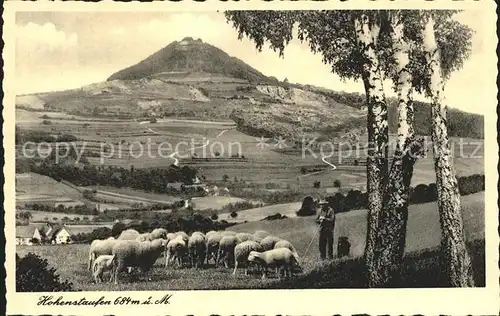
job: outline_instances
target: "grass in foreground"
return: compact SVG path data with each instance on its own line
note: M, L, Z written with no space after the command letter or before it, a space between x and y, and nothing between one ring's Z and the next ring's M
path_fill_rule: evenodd
M35 252L43 258L47 258L50 265L55 267L62 280L68 280L74 284L75 290L94 291L190 290L219 290L242 289L309 289L332 288L365 288L364 266L362 260L358 258L353 259L337 260L331 262L319 263L311 257L304 261L304 273L292 279L278 279L272 275L267 280L261 280L259 275L244 276L243 271L239 270L236 276L231 275L233 269L215 268L211 265L199 270L188 268L164 268L163 260L159 259L148 276L149 280L137 274L128 275L122 274L120 284L116 285L109 283L93 284L89 273L86 269L86 261L88 245L71 245L69 246L47 246L18 249L19 256L23 256L29 251ZM403 279L398 287L407 288L430 287L444 287L440 261L441 255L438 248L409 254L405 257ZM469 243L469 250L471 255L475 281L477 287L485 287L485 256L484 239Z

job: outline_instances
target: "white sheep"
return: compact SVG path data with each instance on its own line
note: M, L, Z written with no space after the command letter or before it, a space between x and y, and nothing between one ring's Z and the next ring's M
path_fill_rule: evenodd
M219 244L222 237L223 237L221 233L217 232L207 236L206 249L206 263L208 264L210 259L214 259L214 261L216 261L217 253L219 248Z
M209 238L211 235L219 233L216 231L212 230L210 231L205 234L206 238Z
M262 239L262 240L260 243L264 251L270 250L274 248L275 244L281 240L282 240L281 238L274 236L270 235L266 237Z
M103 274L106 272L110 272L110 281L112 280L113 276L112 269L113 271L113 260L114 256L112 255L102 255L98 257L97 257L93 263L92 268L92 273L95 284L103 282Z
M167 230L163 228L157 228L152 231L152 232L148 234L148 240L163 239L167 239Z
M223 236L235 236L237 233L238 232L227 230L225 230L221 232Z
M201 232L200 231L196 231L192 233L191 236L196 235L202 236L206 241L207 236Z
M135 240L140 241L144 241L151 240L149 239L150 235L149 233L143 233L139 235L138 235L136 239Z
M166 235L166 239L169 241L170 241L176 238L176 234L174 233L169 233Z
M285 248L291 250L294 256L300 264L299 257L297 252L295 248L292 243L286 240L280 240L274 245L274 249Z
M267 268L283 268L285 276L290 275L288 276L293 277L294 268L300 268L300 266L297 259L294 255L292 251L286 248L281 248L277 249L274 249L262 252L252 251L248 257L248 261L258 263L263 269L262 279L266 278L267 274Z
M234 250L237 244L241 243L240 242L236 237L237 236L227 236L227 235L222 237L219 243L219 247L216 260L216 266L220 263L221 259L223 261L226 268L229 268L230 263L234 261Z
M122 231L119 237L118 236L118 240L136 240L136 239L140 234L139 232L133 229L129 229Z
M268 233L268 232L262 230L258 230L260 231L256 231L253 235L257 238L259 239L263 239L271 234Z
M242 264L245 268L245 275L248 275L248 258L249 254L253 251L262 251L262 248L260 244L256 242L251 240L247 240L240 243L235 246L234 251L234 257L235 265L233 275L235 275L238 267Z
M176 237L182 237L182 238L187 245L189 238L189 237L184 231L180 231L175 233Z
M182 265L182 261L185 256L187 253L187 245L182 236L179 236L173 239L174 240L169 241L166 247L166 251L165 268L167 268L169 263L173 261L171 260L177 261L179 267L183 266Z
M202 233L196 232L191 235L188 241L188 250L191 261L191 265L197 269L203 265L205 259L206 253L206 242L205 237Z
M114 257L113 260L113 271L115 284L118 284L118 274L126 267L138 267L144 273L148 272L163 252L166 245L166 240L160 239L155 239L157 240L140 242L135 240L123 240L119 241L113 246L112 253Z
M249 233L239 233L237 234L236 235L236 236L239 240L243 242L248 240L255 241L253 235Z
M111 255L112 253L112 249L117 240L112 237L109 238L104 240L96 240L92 241L91 246L90 244L88 263L88 271L91 271L93 263L94 260L98 257L102 255Z

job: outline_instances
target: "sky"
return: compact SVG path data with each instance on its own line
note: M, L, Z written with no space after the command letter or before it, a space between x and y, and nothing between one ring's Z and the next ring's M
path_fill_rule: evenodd
M322 62L321 55L312 53L306 44L295 39L288 44L282 58L266 45L259 54L253 42L245 38L239 41L235 29L227 23L222 13L215 12L17 12L16 20L16 93L21 94L78 88L84 85L104 81L113 73L138 62L170 43L188 36L198 38L223 50L231 56L237 57L266 75L282 80L286 78L291 82L316 85L338 91L363 92L363 84L359 81L343 81L330 71L330 67ZM469 10L458 14L456 19L474 29L471 58L464 63L463 69L452 74L445 88L445 101L449 106L469 112L484 114L496 105L496 83L487 76L496 65L484 61L496 60L494 37L494 24L487 24L488 20L482 19L481 12ZM415 96L419 100L426 101L424 96ZM389 85L387 95L393 95Z

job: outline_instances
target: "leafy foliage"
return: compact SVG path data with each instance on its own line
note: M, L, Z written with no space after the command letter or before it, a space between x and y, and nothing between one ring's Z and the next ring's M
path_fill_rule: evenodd
M16 291L21 292L48 292L69 291L73 291L73 285L67 281L61 282L59 276L54 268L48 268L48 261L32 253L29 253L21 259L16 260Z
M379 24L380 32L377 40L378 54L383 69L388 77L397 80L390 38L390 15L396 13L400 14L402 22L405 26L405 40L412 43L410 52L411 60L410 70L414 78L413 85L417 91L423 92L428 85L428 79L422 47L424 23L429 14L433 14L436 20L436 37L438 46L442 53L441 59L441 65L444 77L448 78L453 71L461 68L465 60L470 54L472 30L451 18L459 11L449 10L435 10L431 11L413 10L341 10L332 10L314 11L226 11L225 15L228 22L232 23L237 31L240 39L245 36L254 41L257 49L261 50L264 44L268 42L271 48L283 56L285 47L294 37L294 27L297 26L298 32L297 38L308 43L312 52L321 54L324 62L332 67L332 72L344 79L359 79L364 61L356 43L356 34L354 28L354 20L362 14L367 15L371 24Z

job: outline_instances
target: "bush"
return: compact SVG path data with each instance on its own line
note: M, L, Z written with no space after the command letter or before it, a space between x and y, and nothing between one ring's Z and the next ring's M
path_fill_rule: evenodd
M482 175L474 174L474 175L463 177L458 178L458 183L459 191L461 195L466 195L484 191L485 187L485 179L484 175Z
M230 215L232 218L236 218L238 215L239 214L235 211L234 211L230 213Z
M316 214L316 208L314 200L311 196L308 196L303 199L303 200L301 208L296 212L296 215L299 216L311 216Z
M55 268L48 268L48 261L32 253L28 253L25 257L17 260L16 265L16 292L48 292L71 291L73 290L73 284L67 281L61 282L59 276L56 272Z
M218 217L217 213L213 213L211 216L211 219L214 220L218 220Z
M126 225L120 222L118 222L114 224L111 230L111 235L116 238L116 237L120 235L122 231L126 229Z
M337 179L337 180L334 181L333 186L336 188L340 188L341 186L341 181Z
M50 125L53 123L49 120L43 120L42 123L44 125Z

